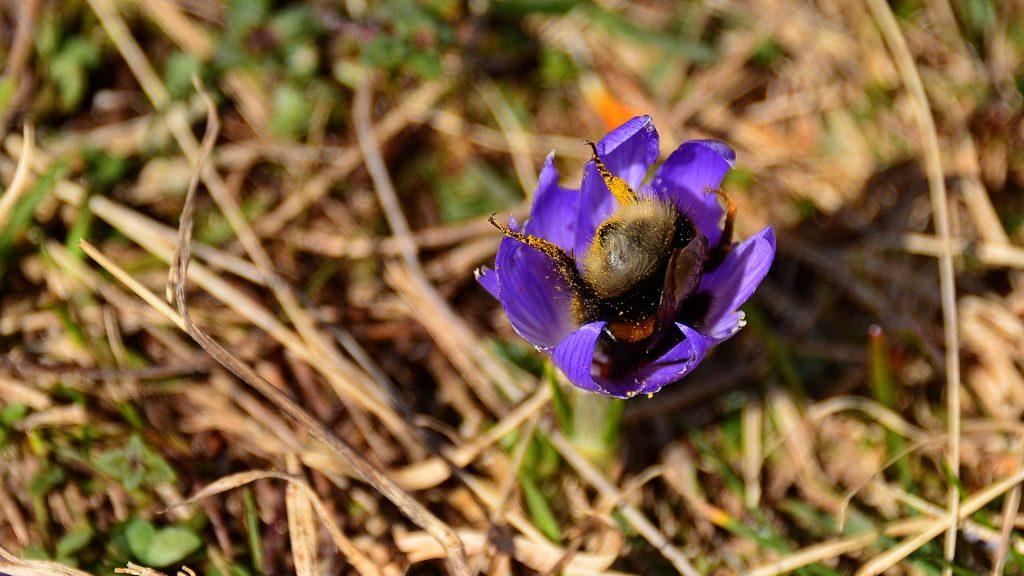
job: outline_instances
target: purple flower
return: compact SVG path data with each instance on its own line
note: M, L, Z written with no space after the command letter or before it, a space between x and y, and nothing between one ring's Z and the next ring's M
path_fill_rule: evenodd
M712 347L734 335L745 324L738 308L749 299L768 271L775 253L775 236L770 226L738 245L731 242L732 216L718 203L718 186L735 161L735 152L724 143L710 140L687 141L672 153L646 185L642 181L659 154L659 137L649 116L634 118L608 134L596 145L594 160L587 165L580 190L560 188L552 152L542 168L529 219L521 230L514 221L499 227L505 235L499 247L493 271L484 267L478 273L478 282L499 300L516 332L548 356L576 387L620 398L653 393L693 371Z

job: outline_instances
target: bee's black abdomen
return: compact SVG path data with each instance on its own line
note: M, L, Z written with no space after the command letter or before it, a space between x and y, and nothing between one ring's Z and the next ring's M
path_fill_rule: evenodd
M683 248L696 238L697 232L695 228L688 218L680 214L676 216L672 246L676 248Z
M698 292L686 297L685 306L681 306L675 318L675 322L687 325L695 329L700 329L704 327L705 317L710 308L712 301L711 293L703 292Z
M591 305L593 314L592 320L604 320L610 322L636 322L645 320L657 311L661 301L661 288L664 281L664 267L657 273L653 274L632 287L628 292L616 297L604 299L594 298Z

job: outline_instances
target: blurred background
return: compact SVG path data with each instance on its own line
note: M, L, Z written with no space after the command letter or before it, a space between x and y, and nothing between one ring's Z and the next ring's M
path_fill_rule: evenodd
M0 572L7 574L105 574L132 561L134 574L175 573L182 564L202 575L467 573L434 536L457 533L475 574L855 574L1024 574L1023 516L1019 516L1024 402L1024 169L1022 118L1024 3L992 0L809 1L357 0L0 0ZM748 326L687 377L652 398L626 402L600 463L584 460L561 431L544 358L515 335L496 303L474 282L473 269L492 263L500 236L486 221L493 212L526 217L540 165L552 149L565 186L577 187L590 150L582 145L639 113L653 116L664 156L688 138L718 138L737 149L737 166L723 186L738 206L739 239L771 223L779 234L775 266L745 310ZM198 195L188 301L194 322L373 467L399 492L388 496L347 457L224 369L179 329L175 309L161 307L183 202L210 118L194 76L213 100L220 128ZM938 263L947 246L933 213L946 207L957 294L942 308ZM959 536L943 542L949 491L962 502ZM957 354L947 355L943 318L957 326Z

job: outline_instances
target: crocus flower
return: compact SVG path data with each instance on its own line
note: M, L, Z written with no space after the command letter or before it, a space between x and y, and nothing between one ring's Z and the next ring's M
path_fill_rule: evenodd
M586 166L580 190L561 187L552 151L542 168L529 219L521 229L511 220L507 226L497 225L504 233L493 268L478 270L477 281L499 301L517 333L547 355L576 387L619 398L652 393L690 373L715 345L733 336L745 323L739 307L749 299L769 269L776 251L773 229L769 226L740 244L731 243L731 217L718 200L720 182L735 162L735 153L726 143L710 140L687 141L674 151L646 184L644 178L659 156L659 137L649 116L635 117L605 136L594 148L594 159Z

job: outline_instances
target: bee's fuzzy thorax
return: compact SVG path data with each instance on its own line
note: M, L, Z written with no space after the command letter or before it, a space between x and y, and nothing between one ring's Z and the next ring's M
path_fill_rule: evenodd
M600 225L584 258L581 272L585 281L599 298L611 298L621 295L659 270L667 260L673 239L678 214L671 204L647 197L635 203L624 206Z

